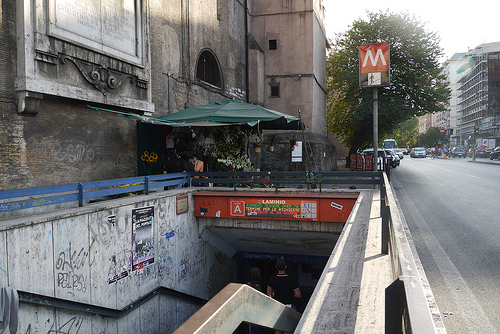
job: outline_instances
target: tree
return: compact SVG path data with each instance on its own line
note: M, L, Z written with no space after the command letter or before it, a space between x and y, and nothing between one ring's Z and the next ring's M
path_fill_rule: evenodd
M415 116L407 120L398 124L394 129L388 136L390 138L394 138L400 147L410 147L414 146L418 135L419 125L418 118Z
M450 90L438 61L442 53L436 33L426 31L422 23L408 14L380 13L368 13L368 22L361 19L354 22L349 30L336 36L336 40L332 44L332 51L327 58L327 88L330 98L327 104L327 127L330 132L336 134L343 144L351 148L351 152L370 145L373 137L373 89L359 87L358 73L359 69L359 46L364 44L389 43L390 51L390 68L391 86L379 88L379 138L393 131L396 125L415 116L446 110L446 105L450 97Z
M420 134L417 138L416 142L416 146L420 146L431 147L438 145L439 145L440 147L445 140L445 136L441 133L440 132L440 128L438 127L433 127L428 129L425 133Z

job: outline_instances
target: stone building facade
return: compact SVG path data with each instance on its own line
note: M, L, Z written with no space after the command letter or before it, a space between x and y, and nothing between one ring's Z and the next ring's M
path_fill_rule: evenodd
M300 110L308 131L318 135L322 144L318 157L329 146L329 152L335 152L325 135L325 48L327 44L323 26L324 13L320 0L290 1L270 6L267 1L252 0L238 1L229 0L123 1L87 0L2 0L2 29L0 91L1 122L0 189L15 189L136 176L141 170L140 156L144 148L140 147L142 133L154 133L158 142L157 153L161 156L167 127L144 129L140 119L160 117L189 107L232 98L262 105L268 108L294 115ZM279 97L274 96L279 82ZM268 50L271 45L275 41L276 49Z

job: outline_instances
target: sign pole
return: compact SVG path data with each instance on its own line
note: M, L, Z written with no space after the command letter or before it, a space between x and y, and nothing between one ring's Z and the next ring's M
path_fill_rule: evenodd
M378 88L374 86L373 91L373 149L374 147L373 156L373 160L372 167L374 171L378 171Z
M389 43L381 43L377 44L373 44L361 45L359 49L359 83L360 87L373 87L373 165L372 167L374 171L378 171L378 87L389 86L390 84L390 75L389 70L390 68Z

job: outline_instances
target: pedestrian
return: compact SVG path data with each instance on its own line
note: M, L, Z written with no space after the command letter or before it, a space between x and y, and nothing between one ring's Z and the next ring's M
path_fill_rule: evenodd
M192 163L194 167L194 172L203 172L204 170L204 164L202 160L199 160L199 156L195 154L192 157ZM199 182L195 182L199 187L202 187L207 186L203 183ZM194 176L195 179L199 179L201 177L197 176Z
M203 172L204 170L204 164L202 160L199 160L199 156L197 155L193 155L192 159L192 163L194 166L194 171L197 172Z
M260 269L257 267L252 267L250 270L250 279L247 284L258 291L262 293L264 293L261 283L261 278ZM263 328L253 324L248 324L248 333L251 334L262 334L263 332Z
M247 284L260 292L264 293L263 288L262 290L261 280L260 269L257 267L252 267L250 270L250 280Z
M184 164L175 152L173 152L167 156L167 161L165 164L163 173L166 174L178 173L182 172L186 172L186 168ZM182 184L179 184L175 185L169 186L169 189L173 189L180 188Z
M267 295L275 299L290 308L297 310L294 302L296 298L301 298L301 291L297 282L294 278L286 274L287 265L284 259L278 259L275 266L277 270L277 275L271 277L268 282L267 291ZM283 332L276 330L275 333L280 334Z

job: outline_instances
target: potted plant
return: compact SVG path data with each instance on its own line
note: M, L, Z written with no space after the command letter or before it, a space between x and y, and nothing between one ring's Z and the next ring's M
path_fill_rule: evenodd
M290 147L291 151L293 151L297 145L297 140L294 134L290 140Z
M255 142L251 144L253 144L253 146L255 153L260 153L261 151L261 143L259 142Z
M270 138L269 145L269 152L273 152L274 150L275 136L271 136Z

